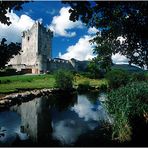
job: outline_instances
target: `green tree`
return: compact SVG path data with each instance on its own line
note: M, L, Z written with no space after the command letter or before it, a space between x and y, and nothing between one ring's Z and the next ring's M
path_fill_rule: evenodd
M56 86L59 88L63 90L71 90L73 87L73 79L74 81L73 74L71 72L66 70L61 69L59 70L55 73L55 78Z
M3 38L0 44L0 69L4 68L6 64L10 61L11 58L13 58L13 56L18 54L20 52L21 48L20 43L12 43L11 41L11 43L7 45L6 43L6 39Z
M20 48L20 43L13 43L11 42L10 44L6 44L7 39L3 38L0 43L0 69L4 68L5 66L13 56L19 54L21 47ZM5 1L1 0L0 3L0 22L4 24L9 25L11 24L10 18L7 15L6 17L7 11L11 12L11 10L16 10L18 11L22 9L22 5L27 2L30 2L28 1Z
M114 54L119 53L126 56L129 60L129 63L132 63L138 65L143 68L144 66L148 67L148 33L147 35L148 29L148 2L146 1L91 1L87 1L81 2L75 1L65 1L62 3L68 3L71 7L69 11L70 13L70 20L75 21L79 20L79 19L89 27L95 27L101 31L101 36L99 32L98 32L92 41L96 43L96 47L94 48L94 52L97 53L99 60L106 60L106 57L111 60L111 55ZM118 39L121 35L125 40L122 45Z
M89 62L89 63L87 67L87 71L89 72L89 77L92 78L101 78L102 77L104 72L102 72L106 69L103 69L102 64L101 62L97 62L99 61L95 58L93 59Z
M126 86L124 85L128 84L129 80L129 73L127 71L120 69L112 69L112 70L107 72L105 76L106 79L108 80L109 86L111 89L116 89L122 86Z

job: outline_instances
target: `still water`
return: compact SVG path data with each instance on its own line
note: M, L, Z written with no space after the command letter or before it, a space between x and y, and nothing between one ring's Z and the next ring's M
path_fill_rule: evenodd
M104 124L111 122L109 116L106 111L101 102L105 100L105 94L93 93L88 93L86 94L79 94L65 95L63 94L47 96L36 98L34 100L23 103L20 105L16 105L10 108L10 110L0 112L0 146L36 146L34 145L41 146L82 146L86 144L94 144L94 146L99 146L98 138L101 142L101 138L105 134L100 132ZM90 139L96 139L95 142Z

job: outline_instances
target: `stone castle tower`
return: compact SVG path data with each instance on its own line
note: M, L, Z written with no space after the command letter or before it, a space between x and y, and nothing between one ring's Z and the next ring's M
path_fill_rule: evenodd
M65 69L75 71L83 71L86 69L88 62L86 61L79 61L74 59L68 60L57 58L52 59L52 44L53 32L46 28L40 23L37 20L30 29L26 31L22 32L22 49L20 53L21 54L19 54L13 58L12 58L8 64L8 66L10 66L14 68L23 73L41 74L42 73L51 72L55 71L59 69Z
M43 73L47 71L47 63L50 58L51 58L52 48L52 41L53 33L49 30L46 29L42 24L37 21L31 28L32 29L23 32L22 35L22 50L21 55L18 55L13 58L9 63L10 64L19 71L22 70L23 70L28 73Z

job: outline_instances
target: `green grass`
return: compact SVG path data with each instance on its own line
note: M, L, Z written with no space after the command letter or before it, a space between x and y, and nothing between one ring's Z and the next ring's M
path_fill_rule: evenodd
M140 81L142 82L135 82L119 88L120 89L113 90L108 94L108 98L106 102L105 103L108 111L112 116L114 118L113 133L113 138L116 139L117 139L122 142L126 141L131 140L132 130L133 127L132 126L133 119L136 117L141 118L139 117L143 118L144 122L147 122L148 106L148 82L144 82ZM139 127L140 129L139 125L136 125L138 129Z
M108 88L108 81L105 79L91 79L87 77L85 77L81 75L77 75L76 77L75 75L75 80L74 85L77 86L80 84L86 84L84 83L89 82L89 85L93 87L98 87L99 89L102 85L106 85Z
M12 76L0 77L1 84L0 85L0 93L8 93L18 91L18 89L34 89L49 88L53 88L55 84L55 80L53 76L54 75L21 75L17 76Z
M50 88L54 88L55 86L55 80L54 75L47 74L45 75L24 75L10 76L0 77L0 93L7 93L16 92L21 89L35 89ZM86 77L79 75L80 76L75 76L74 87L81 83L88 81L90 82L90 86L99 87L101 87L103 85L107 85L107 81L104 79L97 80L95 79L90 79Z

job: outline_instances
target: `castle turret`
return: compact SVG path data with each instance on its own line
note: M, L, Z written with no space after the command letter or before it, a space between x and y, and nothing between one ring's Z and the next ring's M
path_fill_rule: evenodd
M47 62L50 57L51 59L52 47L52 41L53 33L49 30L48 30L38 21L36 21L31 28L32 29L22 32L22 51L20 57L21 58L19 61L20 63L18 64L18 60L13 59L13 64L18 66L19 68L23 65L22 69L25 71L32 73L39 73L46 72L47 70ZM17 56L16 59L18 59ZM25 64L25 69L24 67Z
M44 26L43 28L42 24L38 23L38 60L37 62L39 63L38 66L40 72L43 73L41 72L46 72L47 70L47 64L48 58L49 60L52 56L52 49L51 51L52 47L52 41L53 33L49 30L47 30Z

